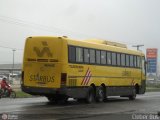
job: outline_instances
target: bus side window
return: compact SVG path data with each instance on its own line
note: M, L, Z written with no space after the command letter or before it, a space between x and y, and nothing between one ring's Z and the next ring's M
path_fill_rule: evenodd
M74 46L69 46L69 62L76 62L76 50Z
M101 51L101 64L106 64L106 51Z
M89 50L85 48L84 51L84 63L89 63L90 53L89 55Z
M107 64L110 65L111 65L111 52L107 52Z
M76 62L83 62L83 48L76 47Z
M134 67L137 67L137 56L134 56Z
M112 53L112 65L115 66L116 64L116 53Z
M96 50L96 63L99 64L100 64L100 51L98 50Z
M140 58L141 57L137 56L137 67L140 68L141 68L140 63Z
M129 59L129 55L126 55L126 65L128 68L130 64Z
M130 67L133 67L134 65L134 60L133 62L134 58L133 60L133 55L130 55Z
M121 54L121 66L124 67L125 67L125 54Z
M117 65L120 66L121 64L121 54L119 53L117 53Z
M90 50L90 63L93 64L95 63L95 50L91 49Z

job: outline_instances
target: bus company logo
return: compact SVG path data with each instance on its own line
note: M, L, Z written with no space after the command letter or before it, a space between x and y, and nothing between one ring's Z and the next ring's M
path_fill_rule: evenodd
M88 85L89 82L92 76L91 71L90 72L89 67L86 72L82 82L81 85Z
M41 82L41 83L44 82L42 83L50 82L54 82L54 76L48 76L36 74L35 75L31 74L30 77L29 81L30 79L30 81Z
M52 57L53 56L48 46L48 43L46 41L42 41L42 43L43 49L41 51L38 47L34 47L33 49L36 53L38 57L42 57L46 54L48 57Z

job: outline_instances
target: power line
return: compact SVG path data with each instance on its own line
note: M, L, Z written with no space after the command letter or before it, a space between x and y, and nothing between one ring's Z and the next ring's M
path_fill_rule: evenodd
M82 33L80 33L72 31L59 28L51 26L47 26L39 24L38 24L31 22L25 21L18 19L13 18L0 15L0 20L4 22L6 22L12 24L23 26L27 27L36 28L46 31L53 32L53 31L56 32L54 31L58 32L62 32L67 33L65 32L75 34L77 35L89 37L99 38L101 37L97 37L95 36Z
M72 31L59 28L52 26L48 26L35 23L22 20L14 18L1 15L0 16L0 21L6 22L7 23L21 26L25 27L34 28L50 32L61 32L65 33L66 36L66 33L71 33L75 35L84 36L82 37L86 36L85 37L93 38L104 39L101 37L95 36L82 33ZM128 42L124 42L128 45L132 45L131 46L134 44ZM136 48L139 49L139 48L140 47Z
M0 46L0 48L2 48L14 50L22 50L24 49L15 48L4 46Z

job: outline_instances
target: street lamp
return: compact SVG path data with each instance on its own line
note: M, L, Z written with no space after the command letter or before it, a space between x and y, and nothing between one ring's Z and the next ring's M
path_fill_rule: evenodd
M14 55L16 50L14 49L12 49L13 53L13 58L12 71L12 81L13 83L13 78L14 66Z
M138 52L139 50L139 48L145 45L134 45L131 47L136 47L137 49Z

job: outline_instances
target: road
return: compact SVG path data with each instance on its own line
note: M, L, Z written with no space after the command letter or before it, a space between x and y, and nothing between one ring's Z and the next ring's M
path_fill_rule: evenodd
M96 119L103 120L107 120L105 119L112 120L140 120L138 119L145 120L160 120L160 116L157 115L158 111L160 111L160 92L150 92L143 95L137 96L137 100L131 101L126 98L114 97L110 97L108 101L104 103L95 103L91 104L79 103L77 101L70 99L68 103L64 105L60 104L56 105L57 104L50 104L46 98L45 97L25 98L21 98L14 99L4 98L0 99L0 120L3 114L3 118L8 117L9 119L28 120L32 119L33 120L41 120L43 119L48 120L52 120L56 119L61 120L71 120L69 119L76 120L98 120Z

